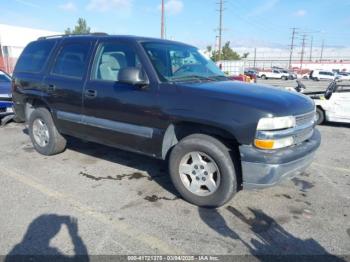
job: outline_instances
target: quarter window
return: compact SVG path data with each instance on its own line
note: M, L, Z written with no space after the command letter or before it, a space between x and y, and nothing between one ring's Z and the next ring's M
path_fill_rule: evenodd
M135 51L130 47L124 44L112 43L105 43L100 46L95 59L95 62L91 76L92 81L93 80L114 81L118 81L118 76L121 69L129 67L137 67L141 69L141 64Z
M73 44L68 44L63 47L60 51L59 55L58 55L53 68L52 73L58 75L77 78L82 79L87 63L88 54L90 49L90 43L75 43Z
M55 42L53 41L41 41L37 42L33 42L28 45L24 50L17 63L15 71L19 72L23 72L36 73L41 71L44 67L55 44Z

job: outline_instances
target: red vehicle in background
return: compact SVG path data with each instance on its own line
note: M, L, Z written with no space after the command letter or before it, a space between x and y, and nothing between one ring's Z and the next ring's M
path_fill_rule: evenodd
M239 81L251 83L256 83L257 81L257 72L254 70L245 70L244 73L237 76L229 76L229 79Z

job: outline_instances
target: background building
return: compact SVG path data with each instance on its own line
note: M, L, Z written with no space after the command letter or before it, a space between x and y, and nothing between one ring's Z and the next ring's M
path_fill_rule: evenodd
M23 50L26 45L30 42L42 36L61 34L60 32L56 32L44 30L22 27L0 24L0 69L1 69L9 73L12 73L15 64L19 56Z

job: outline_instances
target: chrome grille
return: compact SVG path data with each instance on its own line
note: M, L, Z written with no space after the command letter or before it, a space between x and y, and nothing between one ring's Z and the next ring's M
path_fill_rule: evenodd
M296 125L299 126L303 125L308 124L315 121L315 111L313 111L302 115L296 116Z
M296 116L296 125L297 127L301 127L305 126L305 128L303 128L299 129L297 133L293 136L294 138L294 143L297 144L301 143L310 138L311 137L312 137L314 131L314 127L313 125L315 122L315 111L314 111L301 115Z
M303 130L292 137L294 137L294 143L297 144L301 143L306 140L310 138L311 137L312 137L314 130L313 128L308 128L304 130Z

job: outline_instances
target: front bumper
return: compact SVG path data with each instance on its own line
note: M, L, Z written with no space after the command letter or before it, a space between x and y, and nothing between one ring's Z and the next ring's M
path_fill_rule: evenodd
M243 185L243 189L252 189L263 188L273 186L288 178L290 178L303 172L312 162L315 152L320 145L321 140L321 136L318 130L316 128L311 138L298 145L280 150L268 151L260 150L253 147L244 145L239 147L241 157Z

